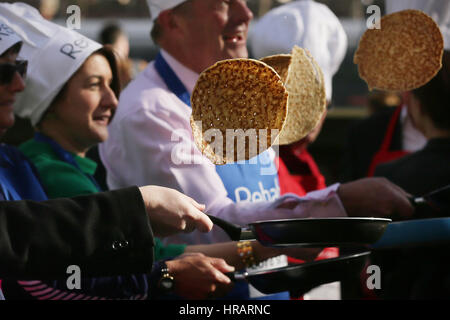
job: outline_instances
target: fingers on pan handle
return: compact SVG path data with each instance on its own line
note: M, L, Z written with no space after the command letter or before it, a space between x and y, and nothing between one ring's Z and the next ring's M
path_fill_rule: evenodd
M231 239L231 240L235 241L239 241L240 239L241 232L241 228L230 223L226 221L216 217L212 215L207 214L207 215L215 225L216 225L223 229Z

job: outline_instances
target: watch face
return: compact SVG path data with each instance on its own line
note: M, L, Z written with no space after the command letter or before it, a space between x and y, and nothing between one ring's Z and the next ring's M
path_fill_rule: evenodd
M174 281L172 277L163 277L160 281L160 288L165 291L170 291L172 290L174 285Z

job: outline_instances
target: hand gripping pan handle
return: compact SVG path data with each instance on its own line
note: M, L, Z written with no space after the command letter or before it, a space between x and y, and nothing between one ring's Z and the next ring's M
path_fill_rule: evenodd
M246 240L254 240L255 238L254 234L253 233L250 229L246 228L242 228L237 225L231 223L216 217L212 215L207 214L207 215L211 220L214 224L221 228L229 236L231 240L235 241Z
M410 202L414 207L416 209L415 218L444 217L448 217L450 210L450 185L446 186L419 197L410 198Z

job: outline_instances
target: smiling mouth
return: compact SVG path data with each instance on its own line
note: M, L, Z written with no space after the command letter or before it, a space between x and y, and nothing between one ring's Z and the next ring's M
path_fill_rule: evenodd
M99 117L94 117L94 121L105 124L108 124L110 120L111 117L109 116L97 116Z
M225 42L230 43L235 43L242 42L244 40L244 36L241 34L237 34L233 35L224 35L223 38Z

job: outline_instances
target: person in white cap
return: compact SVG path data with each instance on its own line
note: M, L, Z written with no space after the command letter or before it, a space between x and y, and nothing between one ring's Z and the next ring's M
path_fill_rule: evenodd
M190 126L190 95L201 72L219 60L230 58L248 58L246 43L249 24L253 16L245 1L239 0L224 1L214 0L148 0L153 23L152 38L162 48L156 59L123 91L119 100L119 107L109 128L110 138L100 146L100 154L107 171L107 180L110 188L152 182L176 189L206 204L209 213L240 225L260 220L316 216L344 216L364 213L370 215L386 215L398 210L408 215L411 209L405 194L384 180L360 181L345 185L334 185L324 190L309 194L304 198L297 201L294 210L277 207L286 197L274 202L280 196L277 170L271 170L272 175L264 175L264 169L275 169L273 149L264 153L256 165L238 164L217 167L205 159L195 147ZM207 236L198 233L168 238L166 242L179 243L207 243L227 241L228 237L220 230L216 228ZM369 193L362 192L366 187L378 189L390 199L385 198L387 211L379 212L379 198L370 200ZM234 298L254 298L262 295L244 284ZM286 257L281 257L264 264L263 268L287 265ZM289 298L288 292L270 298ZM365 200L361 211L361 194ZM248 246L247 251L251 253L252 247Z
M11 127L14 123L13 103L16 93L22 91L25 85L23 78L26 73L27 61L17 61L17 56L20 50L22 44L21 40L11 28L0 20L0 135L4 135L7 129ZM5 186L1 178L0 181L2 187L1 200L5 200L4 194ZM0 151L0 155L3 159L3 154L8 152L4 145L2 145ZM1 288L1 279L0 282L0 300L4 299Z
M257 58L283 53L290 53L294 45L307 49L318 63L324 75L327 102L330 106L332 99L332 80L339 68L347 52L347 37L343 27L337 17L326 5L310 0L300 0L283 5L272 10L259 19L252 29L249 44L253 55ZM297 145L302 150L309 144L315 141L320 131L326 116L325 112L322 119L314 130Z
M89 148L107 139L107 126L115 111L119 94L119 74L115 56L107 46L91 53L63 86L52 102L46 108L37 123L35 137L20 146L21 151L29 158L36 167L48 196L52 198L68 197L91 193L100 192L101 188L92 174L97 164L84 156ZM211 283L207 280L201 279L211 276L208 272L200 271L204 268L208 269L208 262L222 272L232 271L222 260L192 253L202 253L221 258L234 265L240 265L241 261L236 249L236 243L227 243L222 245L196 246L173 245L162 248L157 241L155 245L155 260L169 259L189 251L191 256L183 259L166 261L166 264L175 280L176 292L184 297L195 298L203 298L205 290ZM40 299L49 298L55 290L41 281L20 281L19 283L31 296ZM27 95L33 95L33 91L24 91L16 107L23 113L31 114L36 106L28 102ZM21 7L12 6L11 10L21 16L28 15L27 23L35 25L42 22L50 28L61 29L57 26L49 24L38 16L31 18L30 9L20 14ZM32 86L36 82L42 81L42 75L40 71L51 66L45 65L45 61L40 61L40 70L30 71L27 82ZM282 251L255 244L258 258L273 256ZM48 50L48 46L29 48L29 43L25 41L25 57L30 58ZM7 297L11 297L10 290L18 291L16 282L6 281L5 286ZM60 30L62 38L66 40L78 35L68 30ZM26 25L20 24L20 30L27 34L30 39L34 38L33 31L27 29ZM299 249L296 253L305 258L315 253ZM142 276L136 276L135 280L141 287L149 287L140 284L143 280ZM107 296L117 296L117 289L113 289ZM53 62L51 67L58 68L57 64ZM92 287L84 282L83 286ZM206 294L211 294L207 288Z
M331 106L332 94L332 79L338 70L347 52L347 37L343 27L337 17L326 5L310 0L303 0L292 2L272 9L259 19L252 27L249 42L250 48L256 59L277 54L289 54L295 45L307 49L318 63L324 75L327 104ZM326 188L325 180L313 158L306 148L315 141L320 132L328 111L325 111L320 122L315 129L304 138L297 142L286 146L279 146L279 180L282 194L287 193L294 193L298 195L303 195L311 191ZM306 295L305 299L337 299L341 296L336 284L329 284ZM337 248L325 248L324 253L329 258L338 256Z
M16 61L16 58L20 50L22 44L21 40L10 27L3 23L0 26L0 46L0 53L2 56L2 63L0 73L0 83L2 87L1 97L0 122L0 134L3 136L7 129L11 127L14 122L13 103L15 94L23 90L24 88L24 81L23 77L26 75L27 65L27 61ZM14 85L11 91L7 88L8 83ZM10 60L10 63L5 62Z
M326 5L310 0L294 1L271 10L258 20L252 28L249 43L253 55L257 58L283 53L290 53L293 47L297 45L308 50L320 66L324 75L327 103L331 105L332 95L332 79L338 70L347 52L347 37L343 27L337 17ZM320 173L317 166L312 158L306 150L307 146L316 140L326 116L326 111L319 124L308 136L294 144L287 146L280 146L280 159L290 172L297 172L295 165L308 167L303 176L303 185L297 181L290 183L289 181L281 182L282 178L280 175L280 182L282 186L282 192L304 193L325 187L324 177Z
M60 275L65 271L54 272L58 268L66 270L70 262L79 262L79 266L86 267L86 276L97 272L97 275L119 274L121 269L124 275L137 270L146 278L145 272L149 273L151 289L154 293L163 265L155 265L151 275L153 238L150 222L154 225L155 234L164 235L199 228L205 232L211 229L212 223L202 212L203 206L174 190L152 186L136 188L74 200L62 199L43 204L22 202L5 206L3 201L28 199L40 202L47 199L33 167L17 149L1 144L0 153L2 164L0 173L1 221L16 221L15 225L23 225L24 234L19 229L10 227L11 223L1 224L2 234L1 238L0 275L14 277L44 275L47 279L55 274ZM60 59L59 63L67 63L63 77L70 77L93 53L98 52L96 43L89 44L89 40L75 33L44 21L35 9L23 4L19 5L0 4L0 69L1 73L0 94L1 109L0 120L5 129L14 123L12 108L17 93L25 88L21 75L25 74L24 63L16 59L22 42L16 33L22 33L25 39L32 39L36 42L26 42L24 54L38 63L36 58L41 53L53 54L54 62L58 61L58 54L65 56L67 60ZM200 276L199 284L205 284L205 292L210 293L209 281L220 282L216 268L208 265L209 261L203 257L195 255L179 259L181 265L192 269L191 264L197 262ZM81 294L51 290L47 288L40 297L64 299L96 298ZM40 93L31 91L36 101L23 100L43 113L46 107L40 98L49 92L53 93L53 85ZM126 262L129 258L130 265L128 269L119 266L102 264L113 258L117 259L119 253ZM135 286L136 280L134 276L122 276L116 279L125 286L130 285ZM68 50L67 44L71 39L86 51L83 58L79 50ZM38 76L38 84L49 83L52 79L55 86L59 85L58 75L44 79ZM94 281L94 288L103 287L105 291L109 282L106 278L101 281ZM10 235L22 234L20 242L2 233L5 227ZM102 210L107 210L112 222L98 217ZM37 123L41 116L32 109L29 114ZM128 214L131 218L118 218L129 209L134 211ZM26 246L27 257L21 258L21 249ZM91 265L96 262L103 266L95 270ZM46 216L43 212L55 213L55 218ZM36 263L35 255L47 263ZM228 272L234 269L223 266L222 272ZM37 217L46 217L44 221L34 222ZM11 247L5 243L14 244L9 252L2 248ZM115 218L127 225L114 224ZM116 201L123 201L126 205L126 210ZM110 225L113 230L98 231ZM229 279L222 275L222 281L229 284ZM75 245L67 236L77 238ZM86 225L94 229L86 234ZM141 264L139 269L132 265L136 262ZM134 248L130 248L128 240L132 241ZM77 216L83 215L81 222ZM97 255L90 250L99 251ZM43 72L38 67L36 72ZM34 265L37 269L29 270ZM10 214L16 214L17 219ZM34 31L40 34L35 36Z

